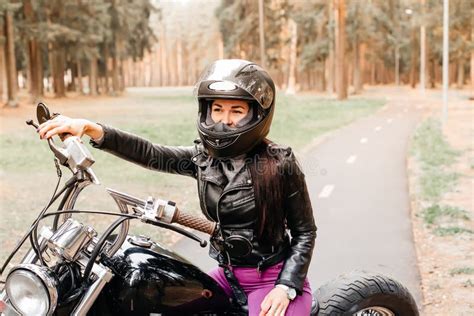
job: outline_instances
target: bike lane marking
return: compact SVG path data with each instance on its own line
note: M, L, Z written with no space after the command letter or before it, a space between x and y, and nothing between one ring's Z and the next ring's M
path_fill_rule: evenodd
M320 198L328 198L331 194L333 191L335 187L335 186L331 184L329 185L325 185L322 190L318 196Z
M351 155L346 161L347 164L352 164L356 161L357 157L356 155Z

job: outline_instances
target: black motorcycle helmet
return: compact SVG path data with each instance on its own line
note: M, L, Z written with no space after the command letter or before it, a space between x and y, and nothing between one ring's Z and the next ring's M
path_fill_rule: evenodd
M236 156L248 152L265 138L269 131L274 111L275 95L275 86L273 81L265 70L256 64L246 60L230 59L225 59L214 62L205 69L196 84L194 92L198 100L199 108L197 125L199 134L204 146L211 156L220 158ZM221 123L215 123L210 117L211 103L217 99L234 99L245 100L249 102L249 113L233 128Z

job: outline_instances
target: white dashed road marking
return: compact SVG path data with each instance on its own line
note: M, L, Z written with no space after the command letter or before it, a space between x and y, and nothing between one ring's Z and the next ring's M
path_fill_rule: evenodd
M366 138L361 138L360 141L360 143L367 143L368 139Z
M376 132L380 131L382 127L381 126L377 126L374 130Z
M351 155L346 161L346 163L351 164L352 164L356 161L357 157L356 155Z
M318 197L321 198L328 198L330 196L333 191L335 187L334 185L326 185L322 190L320 193Z

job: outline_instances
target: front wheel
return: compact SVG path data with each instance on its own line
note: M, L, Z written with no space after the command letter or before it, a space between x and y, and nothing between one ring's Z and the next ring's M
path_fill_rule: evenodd
M367 315L376 316L418 316L419 314L415 301L407 289L397 281L387 276L357 271L348 274L342 275L336 279L322 286L315 292L315 296L319 304L319 311L317 315L350 315L363 316Z

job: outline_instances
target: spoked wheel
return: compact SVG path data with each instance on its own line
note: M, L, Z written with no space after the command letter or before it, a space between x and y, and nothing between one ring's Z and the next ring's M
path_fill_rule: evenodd
M319 288L314 295L318 302L319 308L317 315L342 315L365 316L418 316L419 314L416 304L412 296L406 288L397 281L387 276L357 271L341 276Z
M378 306L374 306L372 307L364 308L364 309L356 313L355 316L394 316L395 314L390 310L386 308Z

